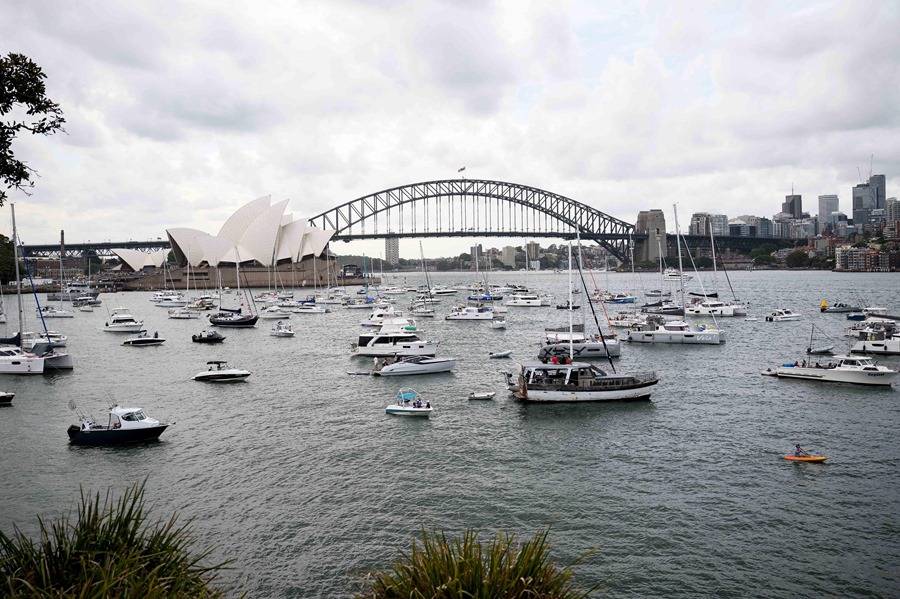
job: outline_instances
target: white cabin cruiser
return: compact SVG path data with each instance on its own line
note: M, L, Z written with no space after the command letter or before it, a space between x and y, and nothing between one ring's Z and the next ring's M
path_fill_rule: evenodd
M558 358L570 357L574 360L597 359L604 359L608 357L619 357L621 353L621 344L615 333L601 336L599 333L594 335L587 335L583 324L574 324L570 332L569 327L545 328L545 342L539 351L538 358L542 360L551 359L554 355Z
M39 316L43 318L74 318L74 312L60 308L57 308L53 306L44 306L37 309L36 311Z
M518 376L507 372L507 385L518 399L534 402L583 402L636 400L649 399L652 386L659 382L654 372L640 373L628 373L620 375L608 375L602 370L586 362L574 362L570 364L548 364L538 361L528 361L520 365Z
M884 366L879 366L870 357L854 356L834 356L838 361L836 365L829 363L823 365L818 362L813 365L811 360L808 364L804 361L801 365L797 363L787 364L762 372L762 375L828 382L849 383L874 386L890 386L899 373Z
M894 328L874 328L860 331L858 336L858 340L849 351L853 353L878 354L881 355L900 355L900 336L896 336Z
M17 346L11 345L0 345L0 374L43 374L45 365L44 358L32 353L27 353Z
M479 306L454 306L449 313L445 316L445 320L460 320L489 321L494 318L494 311L492 306L477 305Z
M668 267L663 270L663 280L668 281L688 281L692 279L692 275L687 274L682 272L675 268Z
M437 343L421 339L415 332L403 330L394 326L383 326L379 331L367 332L359 335L357 342L351 345L354 355L384 357L398 355L418 355L435 356L437 349Z
M456 360L449 358L437 358L425 356L402 356L397 358L395 362L380 366L373 374L377 376L393 376L408 375L431 374L451 371L456 366Z
M271 329L270 334L271 336L282 337L294 337L295 333L290 322L278 321L275 326Z
M209 367L207 371L201 372L192 377L192 380L208 382L232 382L243 381L252 374L245 370L227 367L227 362L222 360L207 361Z
M549 304L550 303L545 304L539 296L535 294L514 294L507 299L505 303L506 307L541 307Z
M137 321L126 308L116 308L111 311L109 319L104 326L104 331L111 332L134 333L139 333L143 328L143 321Z
M291 312L283 306L279 305L274 306L269 306L259 311L259 319L273 319L278 320L291 318L290 317Z
M737 302L727 303L717 299L707 298L687 305L684 309L685 315L698 316L707 316L711 315L727 317L740 316L745 316L747 313L746 307L743 303Z
M771 314L766 316L765 319L768 322L793 321L799 320L803 314L793 312L789 309L777 309Z

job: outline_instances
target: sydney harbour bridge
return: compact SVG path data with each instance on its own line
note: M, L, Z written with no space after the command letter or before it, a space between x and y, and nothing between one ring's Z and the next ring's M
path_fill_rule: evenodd
M635 261L654 260L661 253L672 256L676 253L674 236L667 237L661 211L654 209L652 223L641 228L612 216L596 208L558 194L525 185L498 181L460 178L409 184L377 192L345 203L310 218L309 225L335 231L332 242L368 239L450 237L501 237L575 239L598 244L620 259L628 261L633 250ZM113 248L124 248L152 251L169 248L168 239L157 240L68 244L27 245L23 249L26 257L45 258L71 258L89 255L114 256ZM770 239L755 237L716 237L718 247L748 250ZM685 236L690 248L709 247L711 241L705 236ZM603 201L605 210L616 211L616 201Z

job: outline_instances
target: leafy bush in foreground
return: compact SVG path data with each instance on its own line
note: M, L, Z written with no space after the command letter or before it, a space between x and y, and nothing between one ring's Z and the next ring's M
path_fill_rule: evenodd
M11 537L0 531L0 595L7 596L92 598L97 597L225 597L224 590L211 587L227 564L204 566L200 563L210 556L211 549L193 556L187 548L191 538L186 525L176 525L176 516L145 527L147 517L143 506L144 484L140 483L127 490L117 502L108 491L101 507L100 495L89 497L82 492L77 518L63 517L48 526L39 517L40 537L36 543L25 536L16 528Z
M593 552L586 553L570 566L560 568L550 554L550 546L547 539L548 531L540 531L531 539L519 545L514 534L498 533L497 537L484 546L478 538L478 532L467 530L460 539L448 540L444 534L433 531L429 533L423 529L421 547L413 540L411 553L405 553L387 569L370 572L360 579L362 588L356 595L357 599L471 598L475 599L516 598L573 599L587 597L596 587L584 592L577 590L572 583L573 566Z

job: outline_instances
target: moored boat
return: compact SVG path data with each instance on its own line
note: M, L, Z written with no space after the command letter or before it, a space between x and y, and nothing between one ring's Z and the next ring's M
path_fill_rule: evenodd
M424 356L400 356L395 361L381 365L372 373L377 376L395 376L429 374L446 372L450 372L456 365L456 360L449 358L439 358Z
M111 445L156 440L170 424L146 417L141 407L122 407L115 405L109 409L109 418L106 425L96 423L91 418L81 415L79 425L71 425L67 432L71 443L79 445ZM74 403L70 403L70 407L74 407Z
M785 364L762 372L763 375L779 377L837 383L849 383L872 386L890 386L899 373L886 367L878 365L869 357L857 356L835 356L836 364L830 363L824 364L805 361Z
M148 335L147 331L141 331L141 333L136 337L129 338L123 341L121 345L126 346L137 347L161 345L166 339L159 336L158 332L154 332L153 336Z
M617 374L610 375L593 365L585 362L573 362L569 364L548 364L538 361L528 361L521 364L516 380L510 380L511 373L507 373L507 383L510 388L515 385L514 397L524 401L535 402L584 402L638 400L649 399L652 387L659 381L654 372Z
M207 371L201 372L192 377L192 380L207 382L232 382L243 381L252 374L248 371L235 368L228 368L225 360L213 360L206 363L210 366Z
M208 331L204 330L199 334L192 335L192 341L198 343L209 343L207 344L221 343L227 338L216 331Z
M405 388L401 388L396 395L397 400L395 404L390 405L385 408L385 413L390 415L405 416L428 417L433 410L430 402L423 401L420 395L414 390Z

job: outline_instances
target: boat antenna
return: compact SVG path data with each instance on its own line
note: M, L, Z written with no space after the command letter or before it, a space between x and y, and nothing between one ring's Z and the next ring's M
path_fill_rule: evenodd
M614 374L616 374L615 367L610 355L609 350L599 324L596 312L592 301L591 303L589 293L581 266L581 260L580 258L577 265L583 288L587 301L592 313L602 343L611 368ZM579 254L581 257L582 251L580 245L580 237L579 239ZM598 293L599 300L605 311L602 300Z

